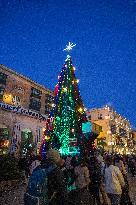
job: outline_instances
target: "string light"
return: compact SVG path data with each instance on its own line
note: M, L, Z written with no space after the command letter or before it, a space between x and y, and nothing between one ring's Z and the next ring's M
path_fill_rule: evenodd
M53 104L51 104L52 107L56 107L55 106L54 102Z
M83 112L83 109L81 107L77 110L81 113Z
M51 138L48 140L49 135L53 136L54 135L56 140L58 139L60 144L60 150L59 148L60 153L64 155L68 155L74 153L79 153L79 148L77 143L76 146L71 145L73 141L74 142L77 141L82 132L81 126L82 122L83 114L85 114L85 108L84 108L78 87L77 83L79 82L79 79L76 79L74 72L75 69L72 64L71 57L68 55L60 75L58 77L58 88L57 95L55 96L53 109L52 113L53 119L52 125L53 123L53 131L46 134L45 136L47 136L45 140L50 142ZM57 147L57 145L55 141L55 147ZM44 150L45 150L47 146L44 146ZM50 144L53 144L53 140L52 143Z
M62 91L67 92L67 88L66 87L62 89L64 90Z

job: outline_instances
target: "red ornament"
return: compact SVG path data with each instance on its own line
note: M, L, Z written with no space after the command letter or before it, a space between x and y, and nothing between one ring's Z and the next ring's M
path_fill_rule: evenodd
M74 131L74 128L71 128L70 131L72 133L74 133L75 129Z
M73 146L77 146L77 142L70 142L70 144L68 145Z
M58 93L58 83L55 87L54 93L55 97Z

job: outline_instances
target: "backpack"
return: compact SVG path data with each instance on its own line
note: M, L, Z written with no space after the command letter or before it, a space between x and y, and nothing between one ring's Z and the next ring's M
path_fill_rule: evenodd
M38 166L33 172L29 180L27 189L25 194L24 195L24 204L27 205L47 205L49 204L48 195L48 175L54 168L55 167L50 167L46 169L42 169L41 166Z

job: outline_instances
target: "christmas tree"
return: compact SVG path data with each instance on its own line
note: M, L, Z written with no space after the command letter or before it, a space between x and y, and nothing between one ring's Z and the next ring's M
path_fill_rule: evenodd
M72 64L72 61L71 56L68 55L66 59L61 72L59 76L58 77L58 82L55 88L54 94L55 94L53 109L49 116L49 119L47 120L46 139L48 135L49 137L50 135L50 145L52 145L52 147L60 148L60 153L63 155L71 155L79 153L81 149L82 135L82 123L87 121L85 110L80 94L79 88L78 87L78 83L79 81L80 80L76 79L75 73L75 69ZM48 149L47 148L47 144L49 148L49 141L48 139L48 143L45 138L42 144L42 152L45 152L44 148Z

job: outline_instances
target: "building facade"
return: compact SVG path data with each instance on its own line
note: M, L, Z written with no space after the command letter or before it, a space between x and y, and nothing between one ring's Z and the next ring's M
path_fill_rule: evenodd
M136 156L136 129L133 129L130 134L131 138L132 140L133 138L133 154L135 154Z
M101 126L102 126L102 131L99 136L97 142L99 146L99 141L103 141L103 145L106 150L111 152L115 152L123 154L123 153L126 154L131 152L133 146L133 142L132 138L130 134L131 130L131 126L129 122L126 118L124 118L114 110L113 109L112 107L106 106L105 107L96 109L93 109L87 112L88 118L93 122Z
M13 152L19 153L22 146L24 146L24 154L26 149L26 144L29 144L30 148L34 145L36 150L38 149L41 140L45 129L46 121L50 112L52 108L53 101L54 95L52 91L22 75L0 64L0 153L3 154L8 152L9 150Z

